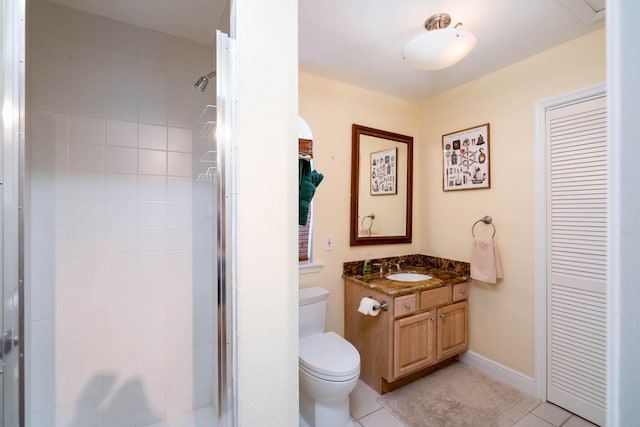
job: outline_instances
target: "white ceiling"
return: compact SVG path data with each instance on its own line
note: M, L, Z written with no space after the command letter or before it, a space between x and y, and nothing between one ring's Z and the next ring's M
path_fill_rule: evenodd
M364 1L348 0L299 0L299 57L300 69L354 85L410 100L419 100L459 85L589 32L605 24L603 20L587 25L563 3L577 3L570 0L371 0ZM450 13L452 20L452 26L461 21L464 28L477 36L477 46L467 58L447 69L435 71L424 71L411 68L401 57L401 47L413 37L424 32L424 21L430 16L440 12Z
M394 96L412 100L420 100L454 87L604 26L604 18L593 22L593 18L605 14L592 11L604 8L604 0L329 0L299 0L299 62L301 70ZM204 43L211 44L228 0L49 0L59 4ZM474 33L478 40L476 48L467 58L447 69L435 71L415 70L403 61L400 54L402 45L415 36L424 32L424 22L429 16L443 12L452 16L452 26L461 21L465 29Z

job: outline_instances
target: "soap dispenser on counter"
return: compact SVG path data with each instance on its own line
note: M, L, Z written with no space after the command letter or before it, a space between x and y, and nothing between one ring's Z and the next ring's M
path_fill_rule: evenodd
M367 255L363 263L363 276L368 276L371 274L371 270L372 268L370 259L369 255Z

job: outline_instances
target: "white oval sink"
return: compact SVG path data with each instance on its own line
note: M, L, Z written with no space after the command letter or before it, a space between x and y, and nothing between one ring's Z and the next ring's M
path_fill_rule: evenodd
M416 273L396 273L385 276L387 279L396 281L409 282L413 282L427 280L432 278L432 276L424 274Z

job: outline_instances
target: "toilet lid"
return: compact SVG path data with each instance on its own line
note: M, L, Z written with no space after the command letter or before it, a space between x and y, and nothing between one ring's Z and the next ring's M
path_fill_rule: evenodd
M334 332L322 333L300 338L300 346L299 357L300 367L310 374L329 380L348 380L359 374L360 366L360 355L353 345Z

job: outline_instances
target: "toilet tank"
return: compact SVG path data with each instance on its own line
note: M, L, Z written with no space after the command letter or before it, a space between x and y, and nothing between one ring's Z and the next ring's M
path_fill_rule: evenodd
M326 301L330 291L320 287L313 287L311 288L304 288L299 290L299 337L322 333L324 332L326 316Z

